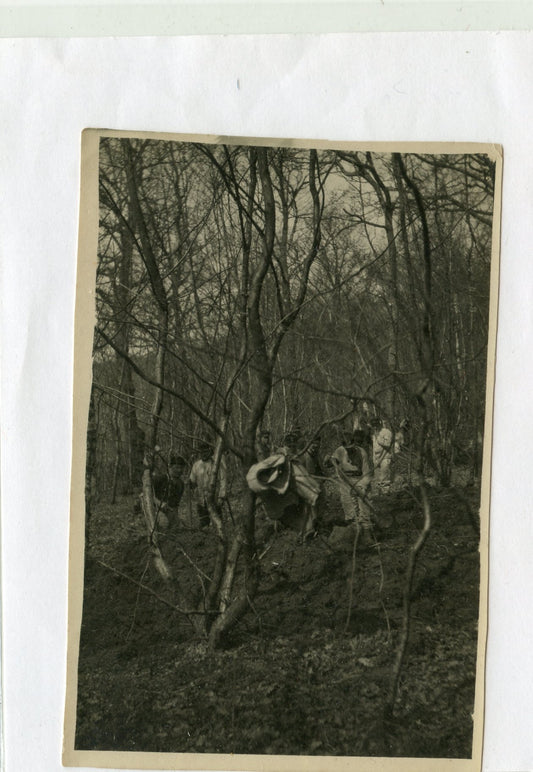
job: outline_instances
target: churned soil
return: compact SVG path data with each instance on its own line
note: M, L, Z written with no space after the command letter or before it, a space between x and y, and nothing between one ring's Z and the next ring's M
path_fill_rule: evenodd
M123 497L115 505L99 504L92 514L87 540L79 667L76 748L86 750L467 758L471 756L479 608L479 541L476 526L478 491L464 489L459 495L453 490L431 491L432 529L417 563L412 592L410 635L392 719L383 720L402 624L405 578L410 550L423 524L420 503L405 490L374 500L378 520L374 543L358 544L354 557L352 528L328 528L302 545L299 535L287 530L275 532L258 511L258 538L261 572L260 588L247 614L217 651L209 651L205 638L175 606L184 607L183 595L197 603L205 590L214 561L216 542L213 532L198 530L185 503L177 529L162 538L162 548L175 577L165 584L151 562L142 515L134 513L134 497ZM239 502L230 502L235 513Z

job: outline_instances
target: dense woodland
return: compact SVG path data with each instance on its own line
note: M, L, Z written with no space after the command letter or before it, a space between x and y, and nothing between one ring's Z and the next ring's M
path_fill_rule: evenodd
M256 457L258 431L266 428L277 443L296 427L307 443L319 435L322 455L334 450L343 427L353 426L362 410L387 419L394 434L407 418L409 430L403 464L393 465L390 500L374 506L394 515L394 496L411 496L421 514L417 529L430 530L434 491L457 491L475 540L484 421L495 164L485 155L391 153L104 138L100 141L99 203L100 207L93 370L87 441L86 532L95 527L94 513L107 512L143 492L147 530L154 521L151 475L173 451L192 463L201 440L213 444L215 468L224 461L229 471L230 511L221 516L215 505L215 482L210 503L212 549L197 558L205 579L190 594L163 540L149 532L151 554L172 590L175 607L204 610L192 617L191 630L213 650L221 647L261 600L261 516L245 476ZM472 591L472 604L477 605L477 585Z

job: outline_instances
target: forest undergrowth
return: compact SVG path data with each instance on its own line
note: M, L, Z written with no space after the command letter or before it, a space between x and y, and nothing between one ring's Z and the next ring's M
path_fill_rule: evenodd
M114 505L98 504L92 514L86 550L84 604L80 646L76 748L89 750L469 758L471 751L478 630L479 576L478 536L469 517L464 494L475 509L478 490L463 491L461 500L450 488L430 492L433 526L417 564L412 595L410 636L392 719L383 720L402 619L402 599L408 555L423 522L420 508L406 492L391 493L374 502L380 517L375 544L358 550L352 564L353 533L350 528L336 528L304 543L290 530L267 536L267 523L258 515L261 584L247 615L228 636L221 650L211 651L184 615L175 612L176 598L151 565L143 517L133 512L134 497L123 497ZM178 529L162 543L164 554L186 595L201 594L214 559L216 543L214 533L192 529L186 505Z

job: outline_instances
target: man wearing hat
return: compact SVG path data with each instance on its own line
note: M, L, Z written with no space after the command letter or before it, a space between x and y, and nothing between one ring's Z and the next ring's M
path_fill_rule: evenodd
M369 506L361 499L368 494L372 478L371 466L365 446L365 433L361 430L356 430L352 433L348 431L344 432L342 445L338 447L332 455L331 459L337 471L341 504L346 522L357 523L364 533L371 533L371 522Z

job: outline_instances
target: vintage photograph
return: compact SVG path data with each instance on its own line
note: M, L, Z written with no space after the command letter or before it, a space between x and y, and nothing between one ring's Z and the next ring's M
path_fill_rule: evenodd
M497 296L501 150L492 145L381 145L139 134L96 130L85 133L78 280L74 459L72 496L69 670L65 743L69 761L104 767L105 753L128 752L128 767L145 766L144 755L189 754L183 768L218 768L211 754L235 754L225 767L263 769L271 757L344 757L358 763L366 758L472 760L481 766L492 402Z

